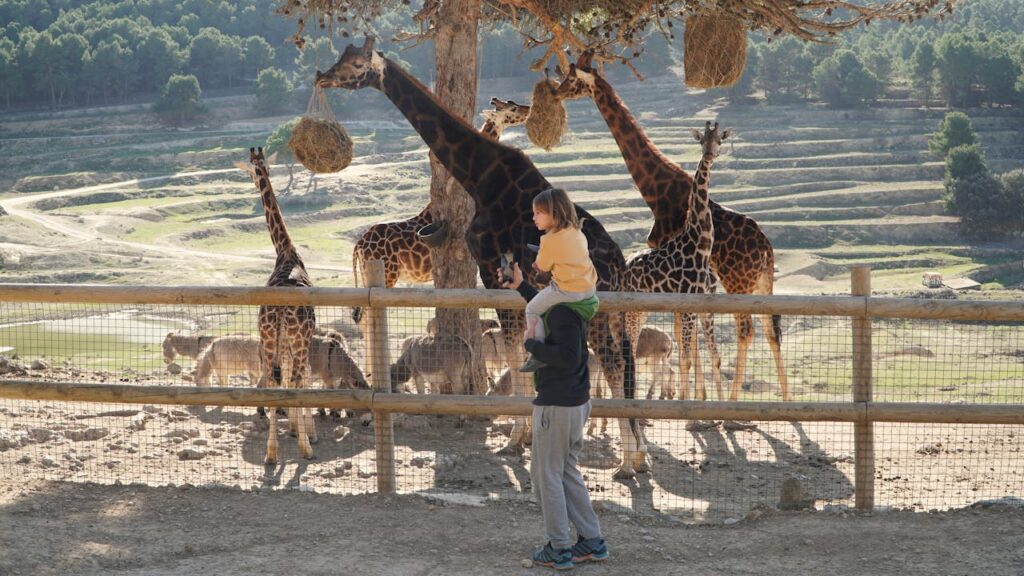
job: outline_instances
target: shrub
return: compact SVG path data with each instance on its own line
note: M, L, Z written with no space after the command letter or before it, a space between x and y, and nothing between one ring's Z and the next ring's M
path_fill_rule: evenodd
M928 142L929 151L934 155L940 157L945 157L951 149L961 146L968 146L977 144L978 140L968 116L961 112L948 112L940 124L938 130L932 134Z

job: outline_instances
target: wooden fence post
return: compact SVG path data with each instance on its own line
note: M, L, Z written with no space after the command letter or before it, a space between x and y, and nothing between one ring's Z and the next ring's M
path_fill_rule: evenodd
M376 394L391 392L390 366L388 340L387 308L371 306L367 308L365 331L367 357L369 361L373 389ZM390 412L373 412L374 425L377 483L379 493L390 494L395 492L396 482L394 439L392 416ZM366 285L371 288L385 288L385 275L383 262L379 260L371 260L365 264Z
M871 511L874 506L874 475L875 471L873 421L854 422L855 438L855 509ZM872 384L872 348L871 319L867 317L853 317L852 322L853 368L852 372L853 402L872 402L873 397ZM853 266L851 270L851 292L853 296L870 297L871 290L870 266Z

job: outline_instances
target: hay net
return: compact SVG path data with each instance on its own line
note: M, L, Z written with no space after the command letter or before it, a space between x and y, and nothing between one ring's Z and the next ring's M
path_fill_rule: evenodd
M526 129L528 137L532 143L544 149L549 150L560 143L568 128L567 113L564 104L558 97L556 93L557 84L549 78L544 78L535 85L532 98L530 111L526 121Z
M293 130L289 145L296 158L309 170L319 173L328 173L340 171L349 165L353 157L353 143L347 132L336 119L327 101L323 88L316 86L313 91L305 114Z
M684 38L684 58L685 80L688 86L696 88L707 88L726 87L735 84L741 77L746 64L746 30L741 21L731 16L713 15L691 15L686 18Z

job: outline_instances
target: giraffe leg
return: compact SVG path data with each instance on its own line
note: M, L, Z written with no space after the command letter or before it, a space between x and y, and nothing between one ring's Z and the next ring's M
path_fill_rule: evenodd
M750 315L740 314L735 315L737 330L737 352L735 370L729 401L737 401L741 387L745 379L745 366L747 353L753 338L753 322Z
M705 345L708 351L711 365L713 381L717 392L717 398L719 401L724 400L723 380L721 374L721 359L715 338L714 321L714 316L711 314L701 314L701 324L703 328L705 337Z
M763 329L771 349L776 367L783 401L791 401L792 398L788 390L788 383L787 376L781 351L781 318L777 316L762 315L761 320Z
M684 314L678 313L674 315L674 337L677 344L679 371L680 400L689 400L690 355L688 349L688 335L684 333Z
M596 351L614 398L634 398L636 394L636 374L631 342L623 324L623 316L608 314L603 320L592 323L591 328L593 337L588 339L593 343L598 343ZM642 431L636 419L619 418L618 421L623 453L619 466L613 475L613 479L631 479L639 472L649 471L646 455L647 451Z
M525 362L525 351L522 345L521 336L525 330L525 316L523 311L505 311L499 310L498 314L502 329L501 336L504 340L505 363L512 368L520 366ZM525 416L516 416L513 421L513 425L508 442L503 448L499 450L499 454L512 455L521 455L524 451L524 447L530 439L530 418ZM532 391L532 385L529 375L511 369L512 391L512 396L529 396Z
M690 314L684 322L684 332L683 337L687 339L688 345L688 354L691 359L694 370L694 376L695 398L699 400L706 400L707 398L705 379L700 359L698 337L697 322L696 315Z
M278 445L276 425L276 411L274 407L270 407L269 411L265 412L262 416L268 419L267 446L264 460L264 464L271 465L276 464L278 459ZM269 362L264 362L260 377L257 383L257 388L263 388L273 379L273 369Z

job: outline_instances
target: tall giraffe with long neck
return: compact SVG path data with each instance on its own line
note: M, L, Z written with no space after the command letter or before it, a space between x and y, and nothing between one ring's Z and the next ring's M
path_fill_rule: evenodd
M523 152L501 144L483 135L461 118L447 110L421 82L373 49L372 38L361 47L348 46L337 63L326 72L317 74L317 85L326 88L358 89L372 87L382 91L407 118L440 162L474 199L475 213L466 232L468 249L478 266L481 279L486 288L499 289L498 274L502 253L509 253L529 272L534 256L526 244L539 244L540 233L532 222L532 198L551 186ZM599 357L614 394L631 398L636 390L631 346L624 334L621 313L600 313L590 323L588 338ZM591 258L598 273L598 290L621 291L625 265L621 250L597 220L577 206L577 213L585 222L583 231L588 239ZM646 471L646 446L635 420L619 421L624 454L615 477L632 477L636 471ZM514 362L522 362L523 351L516 341L525 324L523 312L501 309L496 311L506 336L507 349L515 353ZM526 418L519 418L514 426L507 449L512 450L525 443ZM517 374L514 379L516 393L525 395L531 392L527 379Z
M653 248L661 245L676 234L685 225L688 196L693 193L694 180L655 146L609 83L591 67L592 54L584 53L576 64L571 64L557 91L561 99L592 97L619 147L628 169L645 202L653 212L654 223L647 239L648 246ZM729 294L772 294L774 281L774 254L770 241L754 220L711 201L710 205L715 232L711 263L712 269ZM749 314L736 314L737 353L730 400L736 400L745 375L746 356L754 335L753 322ZM777 315L761 315L762 326L773 354L783 400L790 400L785 369L781 351L781 318Z
M715 278L711 268L711 259L714 236L714 225L709 204L710 171L722 143L730 134L730 130L719 131L718 123L707 122L704 133L694 130L695 137L702 144L703 154L696 173L696 185L694 193L689 195L686 221L682 230L659 246L641 251L627 259L626 289L637 292L674 293L710 293L714 291ZM679 360L681 379L681 397L686 400L690 365L695 367L695 394L698 399L707 399L696 336L696 315L692 313L675 313L675 337L679 347ZM640 311L626 313L627 332L632 341L638 341L642 325L648 313ZM719 399L722 399L721 379L715 373L715 382ZM708 339L706 343L711 349L714 340Z
M278 306L260 305L258 313L258 326L260 342L260 375L256 387L265 387L269 384L276 387L301 388L309 381L309 360L310 346L316 322L314 308L310 306ZM251 149L249 164L238 164L250 174L260 193L268 230L277 255L275 265L266 285L270 287L311 287L312 283L299 254L288 233L272 187L262 148ZM309 460L314 457L311 444L317 441L316 431L309 408L288 408L290 426L296 434L301 455ZM276 464L278 457L278 446L276 424L276 409L267 410L269 421L265 464Z
M359 288L360 276L366 276L364 265L371 260L381 260L384 264L386 288L394 287L400 278L419 283L429 282L432 277L432 256L430 247L417 232L433 222L432 203L428 204L420 213L410 219L376 223L364 232L354 245L352 258L355 286ZM508 127L525 123L531 107L517 104L512 100L504 101L496 97L491 100L493 108L482 113L485 120L480 132L495 141L499 140L503 131ZM358 325L362 318L362 309L354 306L351 317Z

